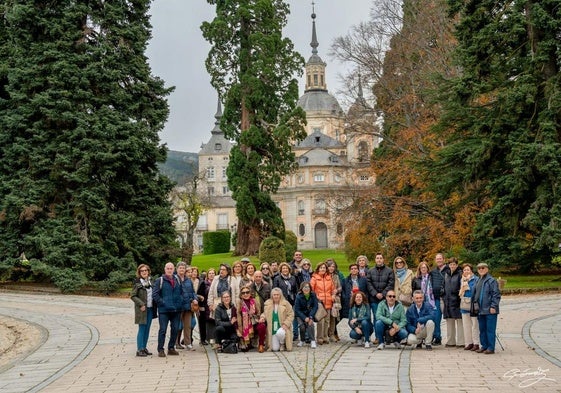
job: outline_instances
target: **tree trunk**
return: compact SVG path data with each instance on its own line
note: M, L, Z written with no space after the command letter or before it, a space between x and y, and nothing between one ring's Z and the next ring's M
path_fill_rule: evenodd
M261 238L261 226L256 219L251 226L241 222L238 223L237 235L237 239L236 246L234 254L239 256L244 255L250 256L258 255Z

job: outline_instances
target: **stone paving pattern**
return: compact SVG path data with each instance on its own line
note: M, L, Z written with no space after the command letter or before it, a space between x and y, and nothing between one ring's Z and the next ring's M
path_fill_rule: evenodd
M486 355L438 346L431 352L407 347L401 350L390 348L379 352L373 347L366 349L350 342L345 320L339 324L341 343L318 346L315 351L306 346L289 352L259 354L254 351L233 355L217 353L207 347L196 345L196 351L180 351L180 356L161 358L154 356L145 358L135 357L136 327L133 322L133 303L128 299L1 292L0 319L16 318L33 323L44 331L39 344L27 356L20 356L11 364L0 369L0 392L12 393L25 392L205 392L213 393L240 392L435 392L561 392L561 296L556 294L503 297L498 327L500 343L504 349L497 343L497 354ZM155 353L158 322L153 322L148 348Z

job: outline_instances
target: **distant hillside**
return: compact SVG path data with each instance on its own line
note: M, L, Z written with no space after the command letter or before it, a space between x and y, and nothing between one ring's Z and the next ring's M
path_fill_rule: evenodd
M174 182L180 185L185 184L194 174L198 173L198 153L193 153L174 151L170 150L168 153L166 162L162 164L157 164L161 173L169 177Z

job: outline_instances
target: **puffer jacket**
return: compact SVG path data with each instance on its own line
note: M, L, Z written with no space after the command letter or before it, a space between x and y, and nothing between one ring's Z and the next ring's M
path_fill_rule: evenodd
M312 290L316 295L319 301L322 302L326 310L330 310L333 305L333 296L336 292L336 288L332 278L330 274L324 274L323 276L317 273L313 273L310 284Z
M462 274L461 269L457 268L453 273L449 269L445 274L443 287L444 291L442 298L444 303L443 316L446 319L461 319L460 302L461 300L459 294L461 283L461 276Z

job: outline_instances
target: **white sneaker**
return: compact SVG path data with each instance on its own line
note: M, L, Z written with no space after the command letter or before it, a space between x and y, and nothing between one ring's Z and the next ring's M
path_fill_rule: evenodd
M367 340L364 344L364 348L370 348L370 342L368 341Z
M301 341L299 341L297 345L299 347L301 347L305 344Z
M188 344L186 347L187 350L191 351L195 350L194 349L192 344Z
M316 341L311 341L310 347L313 349L316 349L317 347Z
M386 344L382 343L378 345L377 350L383 350L385 349L385 345Z

